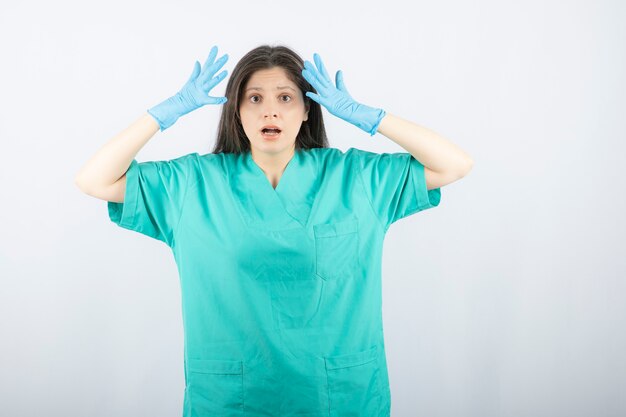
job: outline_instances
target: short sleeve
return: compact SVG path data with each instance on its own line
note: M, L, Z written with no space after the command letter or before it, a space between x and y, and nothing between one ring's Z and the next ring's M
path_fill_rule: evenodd
M126 173L126 185L124 202L108 202L108 212L110 220L121 227L138 232L161 241L172 247L176 227L182 213L188 181L193 172L194 154L190 154L172 160L139 162L133 159Z
M424 166L409 153L384 153L380 154L352 148L352 154L356 161L353 165L357 170L362 182L367 196L375 212L381 221L386 231L390 225L398 220L423 210L438 206L441 198L441 188L427 190Z

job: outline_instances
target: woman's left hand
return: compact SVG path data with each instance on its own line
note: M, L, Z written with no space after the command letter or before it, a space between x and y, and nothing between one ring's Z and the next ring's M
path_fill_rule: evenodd
M332 114L358 127L373 136L376 132L381 120L387 113L382 109L374 108L358 103L351 97L346 88L343 79L343 75L341 70L337 71L336 76L336 88L332 83L319 54L314 53L314 59L317 69L310 62L305 60L302 72L303 77L314 87L317 93L309 92L305 93L307 97L322 105Z

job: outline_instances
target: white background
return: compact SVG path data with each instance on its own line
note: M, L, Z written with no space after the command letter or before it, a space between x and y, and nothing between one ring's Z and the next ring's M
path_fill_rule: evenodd
M164 243L117 227L108 218L106 202L84 195L74 184L74 176L99 147L157 103L174 94L190 76L195 59L202 64L214 44L231 57L223 68L230 71L243 55L260 44L287 45L313 63L313 52L320 53L332 78L342 68L347 86L354 99L430 128L461 147L475 160L474 168L465 178L442 188L441 205L397 222L386 235L383 263L384 326L394 416L459 417L626 416L625 200L626 8L620 1L331 1L168 2L107 1L3 2L0 8L0 157L2 228L0 234L0 416L180 416L183 396L183 336L179 282L173 256ZM215 138L220 107L208 105L179 119L175 126L156 134L137 156L138 161L169 159L193 152L209 153ZM331 146L345 150L354 147L376 152L402 152L400 147L379 133L372 137L323 110ZM212 91L216 97L224 94L226 79Z

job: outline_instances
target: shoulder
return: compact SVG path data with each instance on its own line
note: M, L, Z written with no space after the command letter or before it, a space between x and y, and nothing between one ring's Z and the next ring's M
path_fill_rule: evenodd
M169 159L153 160L139 162L134 158L128 170L133 172L141 172L141 176L158 176L162 177L185 176L190 172L190 167L194 165L196 160L195 154L188 154Z
M187 172L189 171L190 166L197 164L197 153L192 153L169 159L139 162L138 165L145 169L172 170Z
M374 154L360 149L354 148L350 148L344 151L340 149L336 148L328 148L314 148L307 150L310 154L314 156L318 159L327 161L328 162L351 162L356 159L360 157L364 154Z
M151 164L162 165L179 166L195 164L196 163L198 154L196 153L191 153L169 159L150 161L141 162L141 164Z
M332 173L336 173L342 177L348 176L352 178L355 172L360 172L362 165L362 155L367 154L375 155L375 154L355 148L350 148L345 151L337 148L314 148L308 150L309 156L319 172L324 172L326 176Z
M195 181L210 179L214 181L218 178L225 179L230 172L237 167L237 164L241 162L242 155L238 153L207 153L205 154L193 153L194 157L193 167L195 168Z
M184 155L169 159L142 162L137 165L141 171L141 175L171 182L177 181L181 185L186 182L195 181L199 176L201 169L200 163L202 156L196 152L192 152Z
M333 158L346 160L351 161L356 159L363 158L374 157L380 155L380 154L374 152L368 151L361 149L352 147L344 151L334 148L328 148L328 156Z
M349 170L361 170L364 164L381 157L381 154L352 147L344 151L334 148L328 148L323 154L328 163L343 167Z
M234 153L208 153L204 154L194 153L196 161L195 162L199 169L206 169L210 170L213 169L225 170L226 165L232 164L233 161L241 155Z

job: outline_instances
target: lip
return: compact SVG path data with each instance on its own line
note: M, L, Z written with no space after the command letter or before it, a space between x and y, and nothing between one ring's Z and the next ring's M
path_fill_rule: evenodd
M274 135L267 135L262 132L261 133L262 137L266 140L270 141L277 140L281 135L282 131Z
M266 125L264 126L259 130L263 131L262 130L267 128L268 129L277 129L282 131L282 130L279 126L275 125Z

